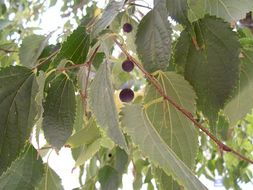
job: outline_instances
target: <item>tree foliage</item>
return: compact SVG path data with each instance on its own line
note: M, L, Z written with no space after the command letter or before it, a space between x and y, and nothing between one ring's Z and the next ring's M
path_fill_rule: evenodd
M253 73L253 23L251 13L253 3L249 0L198 1L188 0L155 0L152 7L138 1L110 0L100 9L97 1L62 1L60 13L65 22L59 37L51 44L53 31L44 35L38 34L38 28L28 26L32 23L41 21L44 12L57 5L59 1L51 0L46 3L39 1L23 1L0 2L0 162L0 189L16 190L21 189L64 189L60 177L48 164L41 161L50 159L50 154L45 155L42 150L59 152L63 148L69 148L75 161L74 167L80 169L79 178L80 186L75 189L89 190L96 189L99 182L101 190L116 190L122 186L123 175L132 165L134 174L133 189L138 190L146 183L149 189L173 190L182 189L191 190L208 188L199 179L200 175L214 182L217 176L222 176L222 183L226 189L241 189L242 184L252 182L253 176L250 166L253 162L253 115L252 111ZM41 142L41 137L45 137L46 143Z

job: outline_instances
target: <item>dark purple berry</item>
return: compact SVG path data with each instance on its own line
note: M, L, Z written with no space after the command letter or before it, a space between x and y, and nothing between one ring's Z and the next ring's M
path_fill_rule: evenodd
M123 26L123 31L128 33L132 31L133 28L131 24L129 23L125 23Z
M134 93L131 89L127 88L124 89L120 92L119 97L122 102L128 102L132 101L134 97Z
M133 70L134 66L133 62L129 60L125 60L122 64L122 69L127 72L131 72Z

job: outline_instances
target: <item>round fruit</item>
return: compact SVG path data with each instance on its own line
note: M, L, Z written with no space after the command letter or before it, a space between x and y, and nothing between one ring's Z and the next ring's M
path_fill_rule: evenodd
M132 31L133 28L131 24L129 23L125 23L123 26L123 31L128 33Z
M119 97L122 102L128 102L132 101L134 97L134 93L131 89L127 88L124 89L120 92Z
M122 69L127 72L131 72L132 71L134 67L134 63L133 62L129 60L125 60L122 64Z

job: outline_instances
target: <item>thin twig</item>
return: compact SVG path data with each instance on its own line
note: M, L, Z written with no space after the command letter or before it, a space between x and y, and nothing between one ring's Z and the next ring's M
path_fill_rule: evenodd
M85 106L85 113L87 117L88 114L86 108L87 103L87 99L88 95L87 97L88 83L91 69L91 65L99 48L101 46L99 45L98 45L91 56L88 62L86 63L88 67L88 72L86 78L85 86L84 87L84 93L81 94L83 102Z
M119 43L115 38L114 40L115 42L119 47L122 51L128 58L130 60L140 69L145 76L152 84L163 98L169 102L172 105L179 111L183 114L190 120L192 121L192 123L208 136L216 143L220 150L227 152L230 152L237 156L241 159L253 164L253 160L250 159L244 156L230 147L226 145L213 135L208 129L203 126L197 121L196 120L191 113L184 108L179 105L167 95L166 94L160 84L154 76L147 72L137 60L131 56L128 52L123 46L123 45Z

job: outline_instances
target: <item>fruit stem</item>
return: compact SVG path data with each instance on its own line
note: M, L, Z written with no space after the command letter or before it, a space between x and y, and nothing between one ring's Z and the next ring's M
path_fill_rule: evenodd
M179 111L183 114L198 128L213 140L221 150L226 152L230 152L237 156L241 159L250 163L253 164L253 160L250 159L244 156L230 147L226 145L213 135L208 129L203 126L195 119L191 113L179 105L167 95L166 94L160 84L155 77L146 71L141 64L135 58L131 56L124 46L118 41L114 37L114 41L131 62L132 61L140 70L141 70L144 75L151 83L156 89L163 98L165 100L166 100Z

